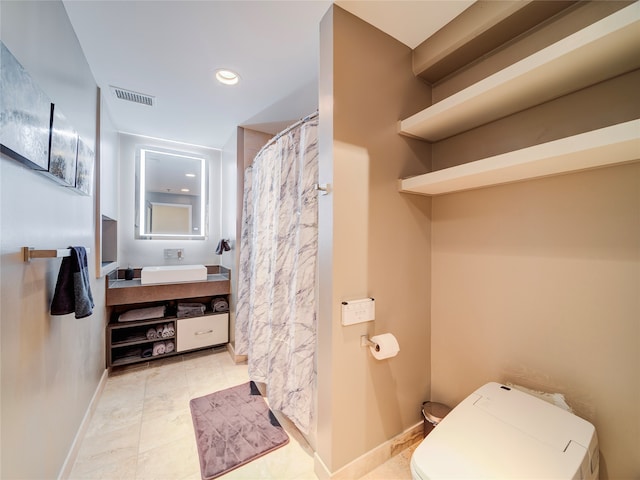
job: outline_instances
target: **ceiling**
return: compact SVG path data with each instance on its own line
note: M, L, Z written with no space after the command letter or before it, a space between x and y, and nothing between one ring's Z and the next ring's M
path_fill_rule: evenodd
M319 23L332 4L332 0L184 1L106 1L62 0L96 81L102 92L112 121L118 131L220 149L227 143L239 125L274 133L318 108ZM416 46L468 7L474 0L385 0L338 0L337 4L412 48ZM154 105L150 106L118 99L111 91L112 86L154 97ZM214 75L217 68L229 68L239 73L241 80L237 86L225 86L215 82Z

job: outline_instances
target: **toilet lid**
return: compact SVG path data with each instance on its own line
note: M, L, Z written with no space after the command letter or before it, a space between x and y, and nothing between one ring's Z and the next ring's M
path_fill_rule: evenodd
M416 449L411 460L412 471L422 480L434 480L442 478L489 478L494 479L537 478L571 479L583 469L582 478L588 478L590 474L588 448L596 431L591 424L570 413L527 394L492 383L481 387L450 412Z

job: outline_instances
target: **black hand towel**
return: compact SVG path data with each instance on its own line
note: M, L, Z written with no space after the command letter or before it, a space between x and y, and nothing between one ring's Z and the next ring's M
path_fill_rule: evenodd
M221 239L218 244L215 252L217 255L221 255L226 251L230 251L230 247L228 241L224 239Z
M62 261L51 306L51 315L64 315L75 312L75 318L83 318L91 315L94 304L90 284L86 251L84 247L70 247L71 253L69 257L64 257Z

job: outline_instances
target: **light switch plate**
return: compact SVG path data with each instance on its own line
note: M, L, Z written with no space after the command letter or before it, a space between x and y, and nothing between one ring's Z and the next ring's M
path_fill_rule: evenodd
M342 302L342 325L345 326L375 320L375 300L372 298L365 298L367 299L353 300Z

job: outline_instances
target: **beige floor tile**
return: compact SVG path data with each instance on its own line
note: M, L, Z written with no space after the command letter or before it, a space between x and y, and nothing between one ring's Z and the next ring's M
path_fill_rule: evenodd
M137 454L123 460L106 463L97 463L93 464L87 463L76 463L70 475L69 480L103 480L126 479L135 479L137 460Z
M186 369L205 367L211 367L218 366L221 362L215 359L216 356L219 356L215 351L211 350L205 350L196 352L184 354L183 357L183 363ZM219 353L224 354L224 351Z
M131 452L137 453L140 436L140 430L138 425L134 425L110 431L102 432L98 432L97 434L85 437L78 454L78 461L100 461L104 458L108 457L108 461L112 461L129 456Z
M173 442L150 449L140 453L138 459L136 474L136 479L141 480L172 480L184 478L188 478L199 475L199 465L195 443L195 439L188 441L185 437L183 440Z
M70 476L71 480L117 479L130 480L200 480L200 468L189 404L189 400L248 382L247 364L235 364L225 349L218 348L178 355L113 370L108 378L80 449ZM279 419L290 435L290 443L222 476L220 480L250 480L267 479L290 480L315 480L313 451L290 421L276 412ZM414 447L402 452L365 476L362 480L410 480L409 461Z
M158 393L158 394L146 397L144 403L144 409L142 415L142 421L146 422L174 413L189 413L189 403L190 397L188 391L184 389L167 392Z
M150 372L146 380L145 398L158 393L164 393L176 390L183 390L187 388L187 379L185 369L182 364L172 364L162 368L156 368L151 371Z
M77 458L70 478L134 478L137 460L140 429L136 424L115 430L100 432L90 436L86 436L80 447Z
M246 480L271 479L268 467L264 461L260 458L233 470L220 477L221 480ZM278 476L278 480L287 480L285 479L280 479Z
M121 429L127 427L138 427L142 418L143 407L143 403L132 401L130 405L124 397L117 402L111 401L105 404L99 404L94 413L90 424L86 434L89 437L112 431Z
M205 395L227 388L229 381L225 373L222 369L214 369L210 367L199 367L186 370L186 376L189 394L193 398L199 397Z
M291 439L288 444L264 456L264 461L266 464L270 475L269 478L286 479L295 479L307 473L313 472L314 464L313 457L300 446L297 441Z
M155 417L142 422L139 443L139 454L155 448L175 442L195 439L192 420L190 413L185 411L176 411L159 417Z

